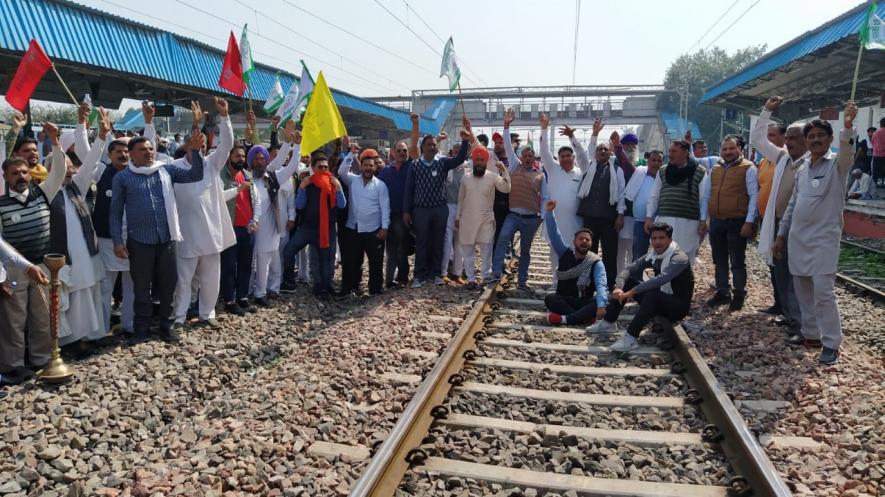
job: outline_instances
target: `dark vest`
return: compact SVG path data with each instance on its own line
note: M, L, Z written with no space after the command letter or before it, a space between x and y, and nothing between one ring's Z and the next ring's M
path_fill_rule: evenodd
M691 302L693 296L694 284L694 280L692 268L690 266L669 282L674 296L681 302ZM662 260L657 260L652 266L655 276L660 276Z
M23 204L9 195L0 196L0 223L2 223L3 239L33 264L42 264L44 255L50 252L50 207L45 195L38 185L31 183L29 187L29 193L26 203Z
M320 189L311 184L304 189L307 196L306 206L303 210L303 214L300 219L302 220L303 226L313 231L317 231L319 226L320 212ZM336 216L334 211L339 209L331 207L331 197L329 203L330 212L329 219L330 229L333 229L336 223Z
M556 294L571 297L579 297L577 284L578 278L567 280L558 280ZM557 268L561 271L565 271L577 266L580 262L575 255L572 249L567 249L559 259ZM593 299L595 295L595 279L591 278L590 282L583 292L583 298L589 300ZM591 271L595 271L595 265L599 263L598 259L593 265Z
M608 219L615 219L617 216L617 205L611 205L609 201L610 197L611 179L611 175L612 169L607 162L601 171L598 164L593 167L597 167L588 195L584 198L580 200L577 212L580 217L592 217ZM586 181L587 172L585 172L581 182Z
M54 198L50 210L50 223L51 227L50 240L50 248L52 252L65 255L67 264L72 264L73 262L68 251L68 237L66 219L66 208L65 195L60 191ZM98 247L96 235L85 199L75 184L71 183L63 187L68 196L76 207L82 230L89 254L93 256L98 254Z
M113 179L118 172L113 166L108 165L103 172L96 185L96 195L92 221L96 235L101 238L111 238L109 225L110 207L112 198L110 194L112 191Z

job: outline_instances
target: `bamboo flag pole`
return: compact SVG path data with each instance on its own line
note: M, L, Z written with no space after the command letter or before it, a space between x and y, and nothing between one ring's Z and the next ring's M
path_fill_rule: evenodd
M852 102L855 98L857 83L863 50L865 45L861 41L859 48L855 66L853 78L850 99Z
M65 90L68 94L71 100L76 107L79 103L74 96L60 75L56 68L54 64L51 64L51 68Z
M458 83L459 98L462 110L462 117L466 117L466 113L464 105L463 96L461 89L460 82L460 77Z

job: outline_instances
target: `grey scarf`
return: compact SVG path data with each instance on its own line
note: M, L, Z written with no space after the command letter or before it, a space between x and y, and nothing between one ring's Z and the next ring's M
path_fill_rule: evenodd
M579 297L583 297L584 289L591 283L593 275L593 267L600 259L598 255L589 251L585 256L582 262L568 270L557 270L557 277L559 281L569 280L577 278L577 285ZM569 249L574 253L574 248Z

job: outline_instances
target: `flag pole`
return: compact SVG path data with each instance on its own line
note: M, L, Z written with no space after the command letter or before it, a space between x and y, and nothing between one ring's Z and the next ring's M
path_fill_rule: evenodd
M65 90L68 94L72 101L75 106L79 105L79 104L74 96L60 75L56 68L54 64L51 64L51 68Z
M458 82L457 82L459 94L459 98L462 110L462 117L466 117L466 113L464 105L463 96L461 89L460 82L460 77Z
M859 48L855 66L853 78L850 99L852 102L855 98L857 83L864 45L862 41L859 45Z

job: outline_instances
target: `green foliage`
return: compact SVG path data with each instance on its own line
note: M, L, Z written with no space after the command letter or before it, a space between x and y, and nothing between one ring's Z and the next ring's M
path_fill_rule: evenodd
M716 144L709 141L710 136L718 138L721 113L721 108L697 104L706 89L748 66L766 52L766 44L746 47L731 54L718 47L679 56L665 72L664 86L669 89L678 89L680 85L687 83L689 87L689 117L699 124L702 135L707 138L711 148L716 148ZM662 110L678 112L679 102L678 94L662 99L660 105Z
M32 104L31 109L31 120L35 125L46 121L61 125L77 125L77 107L71 104L69 105L46 105ZM9 121L13 113L13 109L8 109L0 115L0 119ZM119 118L121 114L115 110L110 110L110 117L112 122Z

